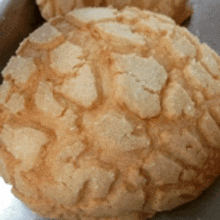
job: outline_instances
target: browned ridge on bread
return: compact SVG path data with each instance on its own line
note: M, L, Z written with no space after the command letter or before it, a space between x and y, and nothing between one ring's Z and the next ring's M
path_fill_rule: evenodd
M175 25L174 21L163 15L128 7L121 11L111 8L87 8L75 10L62 17L58 17L43 25L22 42L16 53L10 60L3 72L4 81L0 88L0 173L7 182L13 185L13 193L40 215L47 217L57 217L75 220L133 220L152 216L158 212L172 209L198 197L204 189L208 187L220 173L220 60L218 55L205 44L201 44L197 38L189 33L186 28Z

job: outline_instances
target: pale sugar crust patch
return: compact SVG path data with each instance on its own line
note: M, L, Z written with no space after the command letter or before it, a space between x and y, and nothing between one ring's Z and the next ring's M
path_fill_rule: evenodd
M68 16L82 23L87 23L96 21L100 21L109 19L113 19L117 17L116 16L117 10L115 9L106 8L102 7L104 8L93 8L93 10L90 9L92 8L84 8L76 10L73 11L68 13Z
M31 169L34 165L36 159L41 149L41 148L48 140L45 134L42 132L38 130L31 128L25 127L17 129L13 129L8 125L4 125L3 130L1 133L0 137L3 142L6 146L7 150L17 159L21 160L23 169L27 170Z
M57 116L61 115L62 111L63 111L63 107L59 105L53 96L53 89L52 84L51 84L47 82L40 82L37 91L35 95L35 102L38 108L42 110L44 112L48 114L53 117L57 117Z
M81 63L82 62L80 58L82 55L82 48L67 41L68 42L66 42L55 49L51 52L51 63L50 67L59 74L62 74L73 73L75 67Z
M27 82L31 75L32 75L37 72L37 68L34 63L33 58L25 58L18 56L14 57L12 57L6 67L3 71L2 74L4 77L9 76L13 79L15 80L15 84L18 84L16 85L27 83Z
M57 38L61 37L62 35L59 31L48 23L46 23L32 33L29 37L30 41L39 44L46 44L51 42Z
M95 86L95 80L93 74L89 65L85 64L80 68L76 77L72 78L69 79L64 82L62 86L57 86L56 91L60 92L68 98L72 100L77 102L78 104L88 108L89 107L90 107L97 98L97 92Z

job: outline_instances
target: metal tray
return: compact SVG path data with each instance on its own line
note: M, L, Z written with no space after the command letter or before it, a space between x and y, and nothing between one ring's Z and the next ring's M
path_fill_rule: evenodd
M40 16L38 9L35 4L35 0L0 0L0 71L3 69L11 55L13 55L20 42L31 32L45 21ZM190 0L194 10L193 16L184 24L191 32L199 37L202 42L205 42L220 55L220 0ZM170 212L158 213L152 220L220 220L220 176L199 198L176 209ZM46 218L39 217L30 210L21 202L12 195L10 191L11 187L10 185L5 184L2 178L0 178L0 220L46 220Z

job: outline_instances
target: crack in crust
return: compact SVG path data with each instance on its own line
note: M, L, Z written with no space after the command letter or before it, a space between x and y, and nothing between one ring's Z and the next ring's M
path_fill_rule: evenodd
M151 218L158 211L169 210L194 199L219 175L220 165L220 73L219 58L206 44L201 44L184 29L176 26L172 20L161 15L128 7L121 11L110 8L87 8L71 12L64 18L56 18L45 24L28 37L17 51L17 55L11 59L3 72L4 81L0 88L0 172L7 181L13 185L13 192L34 210L45 217L63 217L72 219L117 220L140 219L143 212ZM82 26L72 24L77 20ZM101 13L92 17L97 10ZM48 1L38 1L40 5ZM15 162L11 163L13 157ZM186 47L182 47L183 42Z

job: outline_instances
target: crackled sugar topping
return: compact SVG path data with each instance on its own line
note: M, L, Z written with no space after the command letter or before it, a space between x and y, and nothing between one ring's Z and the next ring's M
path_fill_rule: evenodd
M220 174L220 58L206 44L202 44L184 28L175 25L171 19L152 12L129 8L120 11L110 8L87 8L74 11L62 18L58 17L45 24L31 34L19 48L16 55L9 62L3 72L4 81L0 88L0 173L13 187L13 193L35 211L44 217L95 220L139 220L139 213L145 213L149 218L159 211L170 210L195 198ZM37 1L40 5L48 1Z

